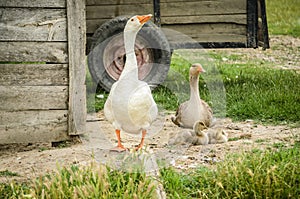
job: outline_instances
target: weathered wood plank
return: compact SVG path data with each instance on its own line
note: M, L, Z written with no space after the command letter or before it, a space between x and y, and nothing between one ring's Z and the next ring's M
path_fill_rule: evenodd
M85 51L86 37L85 7L85 0L67 0L68 24L68 41L69 61L69 107L68 105L69 113L69 134L71 135L84 133L86 129L86 89L85 85L86 67Z
M168 40L172 45L176 43L180 43L180 44L184 43L205 42L239 42L243 43L246 42L247 38L246 34L238 34L233 32L221 33L217 33L210 32L210 33L193 31L187 32L189 30L183 31L185 30L177 31L168 28L164 28L162 29L166 36Z
M202 43L209 42L223 43L228 42L241 43L245 43L247 39L246 35L242 35L226 34L228 35L220 34L200 34L193 37L194 38L189 37L188 41L187 38L184 36L180 35L176 35L172 34L170 37L168 34L167 38L171 45L178 43L179 44L189 43L200 42L204 42Z
M66 7L66 0L32 0L28 1L20 0L1 0L0 3L0 7L34 7L51 8L62 8Z
M10 111L17 110L35 110L64 109L68 109L68 86L0 86L0 110L6 110Z
M207 1L185 2L165 3L161 3L161 15L162 17L169 16L187 16L204 15L237 14L245 14L246 12L246 1L240 0L215 0L213 1Z
M5 62L41 62L62 63L67 63L68 61L67 46L67 42L0 42L0 61Z
M100 0L86 0L86 4L87 6L100 5L120 5L137 4L150 4L154 1L152 0L138 0L140 1L134 0L104 0L106 1Z
M178 24L189 24L193 23L197 24L204 23L232 23L237 24L246 25L247 22L245 14L239 14L235 15L209 15L189 16L184 16L186 17L181 16L177 17L178 16L172 17L162 17L161 22L162 25L167 24L165 25ZM94 33L103 23L111 19L106 19L102 18L104 19L87 19L86 24L87 22L87 33L90 34Z
M237 15L231 14L233 15L208 15L188 16L182 16L176 17L178 16L172 17L163 17L161 21L162 24L191 24L196 23L194 24L207 23L230 23L246 25L247 24L246 15L247 14L235 14Z
M140 1L134 0L104 0L106 1L100 0L86 0L86 4L87 6L100 5L120 5L137 4L152 4L153 2L153 0L138 0ZM160 0L160 3L175 3L198 2L199 4L199 0ZM238 2L246 2L246 0L241 0ZM218 0L220 2L225 1L223 0ZM210 0L206 0L208 1Z
M225 1L229 2L228 1L230 0L160 0L161 3L177 3L192 2L206 1L209 2L214 1L223 3ZM244 3L248 0L235 0L236 3ZM152 0L151 1L152 3Z
M240 0L216 0L214 1L206 1L184 2L178 2L162 3L160 4L161 10L161 17L172 16L190 16L205 15L240 14L246 14L246 1ZM112 18L121 15L146 14L149 13L153 13L153 4L130 4L128 5L109 5L87 6L87 19L91 19Z
M67 122L68 114L67 110L48 110L46 111L0 111L0 144L15 143L22 143L45 142L49 142L66 140L68 138L67 131Z
M170 29L187 35L191 37L201 34L225 34L223 35L229 34L242 35L246 35L246 26L242 25L234 24L221 23L217 24L191 24L171 25L163 25L162 28L165 29Z
M0 64L0 85L5 86L15 86L19 85L28 86L39 86L60 85L68 85L69 81L68 66L67 64Z
M86 14L87 19L107 18L113 18L122 15L133 15L146 14L153 13L153 9L151 4L132 4L128 5L110 5L92 6L86 7Z
M0 28L0 41L67 41L66 15L66 9L35 9L13 8L0 8L1 17Z
M86 20L87 30L87 34L92 34L104 23L109 20L111 19L106 19L102 18L104 19L88 19Z

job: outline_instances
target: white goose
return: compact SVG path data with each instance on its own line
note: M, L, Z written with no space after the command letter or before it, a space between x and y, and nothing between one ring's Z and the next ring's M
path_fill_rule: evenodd
M152 15L145 15L141 16L134 16L129 19L124 29L124 40L126 56L126 62L123 70L118 80L113 85L104 106L104 113L108 121L110 121L114 126L118 141L117 146L111 150L120 152L127 150L121 143L120 132L123 131L133 134L138 134L142 132L142 139L136 150L140 149L143 146L146 133L152 122L156 119L158 112L157 106L151 94L151 90L147 83L139 80L138 77L138 69L134 47L136 36L141 27L150 19Z
M190 88L190 99L181 104L180 105L176 112L175 116L171 118L174 124L175 124L181 127L188 128L193 128L194 125L196 121L200 121L201 122L207 127L211 126L213 116L212 111L208 104L203 100L200 98L199 91L199 74L205 71L199 63L195 63L197 64L193 64L190 68L189 74Z

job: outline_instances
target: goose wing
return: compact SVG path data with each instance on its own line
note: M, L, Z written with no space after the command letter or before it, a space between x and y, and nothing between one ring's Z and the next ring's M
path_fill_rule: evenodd
M133 124L140 127L145 129L149 127L152 122L154 121L157 116L158 112L157 106L152 96L151 91L147 83L143 82L140 81L139 85L136 88L132 93L128 101L128 110L129 116Z

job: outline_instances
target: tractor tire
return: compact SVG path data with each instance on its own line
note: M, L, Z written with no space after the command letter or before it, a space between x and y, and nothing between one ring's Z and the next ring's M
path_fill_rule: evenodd
M96 30L91 40L90 49L88 56L88 67L91 75L94 81L107 91L109 91L113 83L117 81L123 69L126 59L123 35L124 28L127 22L130 17L126 16L120 16L106 22ZM153 88L164 82L170 66L171 53L168 41L163 32L152 22L148 21L142 28L137 35L135 43L135 50L137 58L139 79L146 82Z

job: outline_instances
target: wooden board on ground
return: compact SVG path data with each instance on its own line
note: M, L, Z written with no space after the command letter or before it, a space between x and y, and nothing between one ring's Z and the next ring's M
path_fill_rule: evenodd
M67 118L68 114L67 110L49 110L45 111L0 111L0 144L9 143L18 143L21 141L24 143L45 142L54 141L59 141L67 138Z

